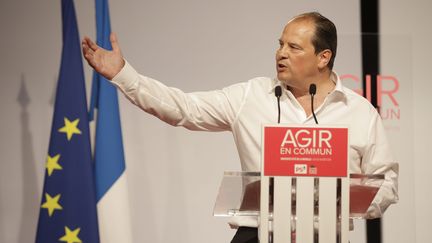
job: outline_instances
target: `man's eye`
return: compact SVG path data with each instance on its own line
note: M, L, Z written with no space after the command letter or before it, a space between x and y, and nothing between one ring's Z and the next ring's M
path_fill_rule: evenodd
M290 48L296 50L301 50L301 47L297 45L290 45Z

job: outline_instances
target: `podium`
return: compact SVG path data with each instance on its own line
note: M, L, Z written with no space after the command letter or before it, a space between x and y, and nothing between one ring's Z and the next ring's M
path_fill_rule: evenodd
M283 179L282 183L291 184L290 194L286 191L281 193L287 194L289 200L284 199L283 201L275 200L273 196L277 193L278 185L274 180L269 180L269 198L273 198L273 202L269 199L267 219L269 223L267 230L263 230L260 223L260 231L268 232L264 237L260 234L260 242L273 242L277 243L290 242L343 242L342 231L349 231L349 222L346 222L346 229L342 229L343 224L341 207L342 181L336 178L336 185L325 180L330 178L308 178L313 188L312 205L300 205L304 199L297 198L297 191L305 189L298 187L297 181L305 178L289 177L275 179ZM261 222L261 172L225 172L219 190L216 200L213 213L217 217L255 217ZM367 215L367 210L384 181L384 175L349 174L349 201L348 205L349 219L364 219ZM335 196L336 202L335 210L331 210L332 205L328 206L326 197L330 195L327 190L323 193L322 188L330 183L331 187L335 186L335 193L330 194ZM307 217L308 221L304 222L300 217ZM333 218L335 220L323 220L327 217ZM299 237L305 231L307 236ZM306 214L298 210L308 211ZM279 218L285 214L285 219Z
M267 125L262 128L261 172L250 172L244 173L226 172L215 206L214 216L256 216L259 230L259 238L261 243L291 243L295 242L304 243L348 243L349 219L365 217L368 208L385 178L379 175L348 175L348 156L349 144L347 127L339 126L326 127L317 125Z

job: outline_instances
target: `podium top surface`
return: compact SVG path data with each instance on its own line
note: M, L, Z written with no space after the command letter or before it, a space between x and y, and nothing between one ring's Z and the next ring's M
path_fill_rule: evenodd
M258 216L260 209L260 184L261 172L240 172L226 171L224 175L214 207L214 216L228 217L235 216ZM363 174L350 174L350 218L362 218L366 217L367 210L372 202L376 194L384 181L384 175L380 174L369 175ZM296 192L296 177L291 177L293 186L291 192L294 196ZM317 202L320 199L316 198Z

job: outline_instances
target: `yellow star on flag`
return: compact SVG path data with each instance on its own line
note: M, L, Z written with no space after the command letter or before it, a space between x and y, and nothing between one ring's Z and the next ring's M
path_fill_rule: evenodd
M63 209L59 202L58 202L61 196L61 194L57 194L55 197L51 197L48 193L45 193L46 202L44 204L43 203L41 207L47 209L48 211L49 216L51 217L55 209L56 210L62 210Z
M81 131L77 128L78 122L79 124L79 119L75 119L75 120L71 122L68 118L65 117L64 120L65 124L66 125L58 130L60 132L66 133L68 141L70 141L74 133L75 134L81 134Z
M80 233L80 228L78 228L72 231L66 226L65 227L65 235L58 240L69 243L82 243L82 242L78 237L79 231Z
M49 175L50 177L54 170L62 170L62 166L58 164L59 158L60 158L60 154L58 154L52 157L49 154L46 161L46 166L48 173L48 177Z

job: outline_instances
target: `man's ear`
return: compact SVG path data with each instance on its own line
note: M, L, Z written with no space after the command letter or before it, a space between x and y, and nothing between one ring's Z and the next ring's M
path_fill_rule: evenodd
M318 60L318 65L319 69L321 69L325 68L330 61L332 54L331 50L327 49L326 49L322 51L318 54L319 62Z

